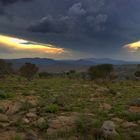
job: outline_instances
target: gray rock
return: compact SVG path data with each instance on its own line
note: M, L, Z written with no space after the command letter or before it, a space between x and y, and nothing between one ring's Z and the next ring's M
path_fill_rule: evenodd
M101 128L103 132L104 137L107 138L112 139L117 136L118 136L120 135L116 132L115 127L115 125L113 121L105 121L102 126Z
M128 103L130 104L128 105L135 106L139 106L140 108L140 98L136 99L134 99Z

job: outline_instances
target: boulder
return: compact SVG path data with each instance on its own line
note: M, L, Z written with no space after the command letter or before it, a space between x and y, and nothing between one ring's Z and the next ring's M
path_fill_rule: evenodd
M138 99L134 99L131 101L129 103L130 106L136 106L140 107L140 98L136 98Z
M117 135L118 137L118 134L115 129L115 125L113 121L105 121L102 126L101 128L103 132L103 136L106 138L112 139L116 137Z

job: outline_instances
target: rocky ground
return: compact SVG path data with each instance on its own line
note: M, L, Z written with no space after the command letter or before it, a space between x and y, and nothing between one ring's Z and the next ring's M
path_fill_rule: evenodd
M94 140L98 139L100 140L104 138L108 140L140 140L140 81L124 81L111 83L101 84L96 84L91 81L86 81L79 79L58 78L42 79L36 79L31 82L27 82L26 80L15 77L8 77L5 79L0 81L0 140Z

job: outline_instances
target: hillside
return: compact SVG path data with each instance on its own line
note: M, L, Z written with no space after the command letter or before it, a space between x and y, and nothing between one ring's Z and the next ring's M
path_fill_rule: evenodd
M139 62L127 61L111 59L107 58L98 59L94 58L85 59L73 60L57 60L46 58L22 58L20 59L7 59L7 61L13 63L14 68L17 69L25 63L28 62L35 64L40 68L40 71L52 72L56 73L57 72L62 72L72 70L80 71L84 71L87 70L88 67L92 65L103 64L108 63L106 64L121 65L134 65L139 63Z

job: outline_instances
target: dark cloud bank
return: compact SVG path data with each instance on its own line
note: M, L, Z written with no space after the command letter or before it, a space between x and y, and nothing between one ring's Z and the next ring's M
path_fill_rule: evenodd
M83 53L86 52L88 58L88 54L92 55L96 57L115 57L129 59L130 55L127 51L122 48L124 44L139 40L140 38L139 32L140 24L140 11L139 7L140 3L140 0L85 0L0 0L0 14L9 13L14 16L16 24L21 23L20 29L23 34L22 37L29 36L32 40L36 39L40 40L44 42L49 42L65 48L69 50L81 52ZM132 59L140 59L138 54L135 54ZM19 28L14 27L18 36L19 34ZM19 22L19 16L21 20L25 20L26 24ZM20 6L22 11L18 11ZM9 23L9 28L12 28L10 24ZM9 35L13 33L9 31Z

